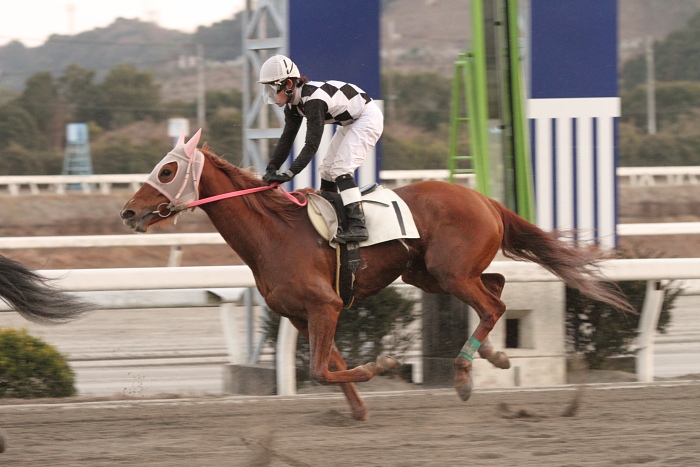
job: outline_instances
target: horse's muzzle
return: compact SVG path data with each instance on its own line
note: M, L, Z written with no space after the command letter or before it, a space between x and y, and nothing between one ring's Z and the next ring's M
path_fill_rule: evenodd
M143 233L147 231L150 218L155 214L150 211L145 212L144 214L139 216L134 210L129 209L125 209L121 211L120 216L123 220L124 225L137 232Z

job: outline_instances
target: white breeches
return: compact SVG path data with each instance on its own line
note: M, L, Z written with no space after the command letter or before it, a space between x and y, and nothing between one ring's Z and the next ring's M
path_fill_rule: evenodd
M360 166L371 149L375 146L383 131L384 119L381 111L374 101L370 101L365 107L360 117L351 124L346 126L338 126L337 130L332 138L327 152L318 169L321 178L332 182L341 175L352 174Z

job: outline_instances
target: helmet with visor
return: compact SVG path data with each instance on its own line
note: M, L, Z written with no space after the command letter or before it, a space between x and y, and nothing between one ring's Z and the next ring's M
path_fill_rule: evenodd
M283 104L279 100L277 95L283 90L285 90L286 80L290 78L295 79L301 77L298 68L291 59L283 55L278 54L271 57L262 65L258 82L264 85L263 99L266 104ZM291 94L292 90L287 90L287 102Z

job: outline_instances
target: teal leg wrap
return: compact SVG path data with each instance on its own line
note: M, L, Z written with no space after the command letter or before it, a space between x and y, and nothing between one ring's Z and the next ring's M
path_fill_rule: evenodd
M470 338L465 344L461 350L459 356L466 359L471 362L473 361L473 357L476 352L480 347L481 343L473 337Z

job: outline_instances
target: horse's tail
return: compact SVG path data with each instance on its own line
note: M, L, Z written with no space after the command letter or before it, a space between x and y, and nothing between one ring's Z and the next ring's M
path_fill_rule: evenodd
M57 288L49 283L48 279L29 269L20 263L0 255L0 298L27 320L41 324L58 324L67 322L77 318L93 308L91 304Z
M597 264L607 256L603 251L593 248L576 248L561 240L561 233L556 231L546 232L522 218L496 201L492 201L503 219L504 231L501 248L505 256L515 259L531 261L542 266L563 280L565 284L578 290L585 295L595 300L601 301L621 310L628 311L636 314L637 312L620 293L618 288L602 280L597 271Z

